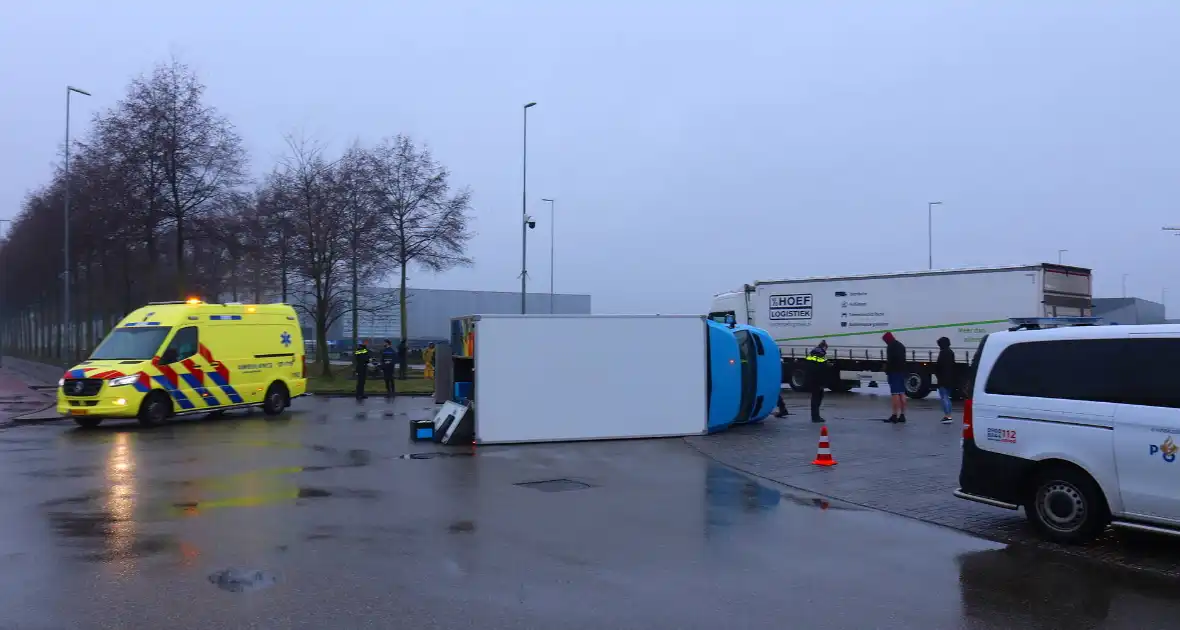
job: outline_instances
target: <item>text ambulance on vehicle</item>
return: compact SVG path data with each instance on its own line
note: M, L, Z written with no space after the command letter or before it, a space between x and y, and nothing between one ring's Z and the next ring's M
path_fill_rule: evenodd
M235 303L208 304L192 298L185 302L152 303L131 313L113 329L88 359L68 370L58 385L57 411L85 427L95 427L108 418L136 418L145 425L156 424L172 416L223 411L230 408L260 406L269 416L281 413L294 397L306 394L306 359L301 330L293 307L283 304L249 305Z

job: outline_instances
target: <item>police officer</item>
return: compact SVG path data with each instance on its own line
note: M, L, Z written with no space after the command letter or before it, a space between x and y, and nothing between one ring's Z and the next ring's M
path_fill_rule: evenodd
M394 377L395 376L396 352L392 345L390 340L386 339L380 354L380 362L387 394L388 397L394 397L396 393Z
M810 368L808 376L808 381L811 391L810 405L811 409L811 422L816 423L821 423L825 421L820 415L820 409L824 396L824 391L829 378L828 367L826 356L827 344L825 339L812 350L806 358L809 363Z
M370 353L365 343L361 342L358 346L354 353L356 369L356 398L359 400L366 398L365 391Z

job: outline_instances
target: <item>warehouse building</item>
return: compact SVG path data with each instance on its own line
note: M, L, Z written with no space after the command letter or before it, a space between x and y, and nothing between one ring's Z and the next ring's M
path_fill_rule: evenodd
M506 314L521 313L520 292L510 292L422 289L407 289L408 342L411 348L421 347L429 343L449 340L451 318L474 314ZM373 302L392 305L369 313L363 304L358 319L358 336L362 339L380 340L391 339L396 344L400 337L400 313L395 300L397 289L380 289L380 297L372 298ZM528 313L591 314L591 296L582 294L565 294L531 293L527 295L526 308ZM328 339L350 347L352 336L352 316L348 313L329 329Z
M1093 315L1102 319L1105 324L1133 325L1166 323L1165 309L1163 304L1139 298L1129 297L1121 298L1093 298Z

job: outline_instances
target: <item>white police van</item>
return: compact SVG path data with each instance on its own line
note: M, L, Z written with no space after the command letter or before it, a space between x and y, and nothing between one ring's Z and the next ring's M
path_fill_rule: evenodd
M1023 322L1021 328L985 336L973 360L971 395L965 407L958 497L1012 510L1024 507L1027 516L1045 538L1064 543L1084 543L1101 533L1108 525L1180 536L1180 333L1180 325L1073 326L1044 329L1036 322ZM1078 320L1094 318L1052 318Z

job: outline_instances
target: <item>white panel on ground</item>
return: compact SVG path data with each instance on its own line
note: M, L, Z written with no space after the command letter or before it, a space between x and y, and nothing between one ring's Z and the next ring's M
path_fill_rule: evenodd
M436 441L446 444L455 444L470 443L473 433L472 420L469 406L447 401L439 410L434 419L434 433Z
M475 335L475 391L476 441L482 443L561 441L691 435L704 433L707 423L707 379L706 326L701 316L480 316Z

